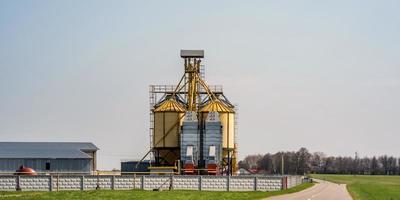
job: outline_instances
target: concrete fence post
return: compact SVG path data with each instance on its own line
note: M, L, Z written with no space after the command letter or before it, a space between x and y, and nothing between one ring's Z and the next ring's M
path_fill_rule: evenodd
M136 173L134 173L133 176L133 189L136 189Z
M230 191L230 175L228 175L227 178L227 191Z
M100 182L99 171L97 171L97 177L96 190L99 190L100 188Z
M111 189L114 190L115 190L115 175L113 175L111 179Z
M173 178L174 180L174 175L171 175L170 178L170 185L169 190L173 190L174 186L174 182Z
M20 178L19 174L16 178L16 191L21 191L20 182Z
M283 176L281 180L281 189L283 190L288 188L288 177L287 176Z
M144 174L141 178L141 189L144 189L145 187L144 188L145 184L145 176Z
M53 191L53 177L51 174L49 177L49 191Z
M59 190L59 174L57 172L57 177L56 186L58 192Z
M85 187L85 181L84 183L85 176L82 175L80 178L80 190L82 190L83 191Z
M199 191L203 190L202 189L202 176L199 176L198 181L199 179L198 188L199 186Z
M254 178L254 191L257 191L257 187L258 179L256 175Z

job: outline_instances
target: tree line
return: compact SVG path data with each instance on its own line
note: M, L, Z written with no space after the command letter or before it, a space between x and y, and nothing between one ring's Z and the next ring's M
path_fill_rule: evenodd
M253 172L269 174L282 174L282 169L284 174L306 174L310 173L331 174L353 174L376 175L400 175L400 158L386 155L360 158L356 153L354 157L328 156L321 152L310 153L306 148L300 148L298 151L280 152L274 154L268 153L264 155L259 154L257 155L248 155L238 163L239 168L243 168Z

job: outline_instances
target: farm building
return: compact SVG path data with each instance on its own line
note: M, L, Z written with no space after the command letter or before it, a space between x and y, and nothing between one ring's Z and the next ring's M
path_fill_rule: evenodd
M21 166L32 168L37 172L45 172L47 173L56 172L89 173L96 170L96 153L98 149L93 143L73 142L0 142L0 173L9 172L13 172Z

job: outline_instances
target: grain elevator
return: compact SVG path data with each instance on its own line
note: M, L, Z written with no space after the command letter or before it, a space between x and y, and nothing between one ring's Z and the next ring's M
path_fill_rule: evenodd
M236 110L234 105L228 100L224 94L221 86L206 84L204 76L204 65L200 64L204 56L204 50L181 50L180 55L183 60L183 66L184 72L177 85L150 85L150 150L146 156L150 155L154 167L166 168L170 167L182 174L207 174L211 175L222 174L227 174L231 175L237 168L237 163L236 124Z

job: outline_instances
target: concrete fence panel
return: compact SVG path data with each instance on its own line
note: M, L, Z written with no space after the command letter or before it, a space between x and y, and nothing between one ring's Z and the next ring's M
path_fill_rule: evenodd
M24 176L2 175L0 178L0 191L15 191L18 187L23 191L47 191L70 190L85 190L104 189L108 190L113 189L117 190L132 189L143 189L147 190L160 189L166 190L170 189L183 190L197 190L220 191L275 191L296 186L302 183L302 176L273 176L269 177L261 176L200 176L194 175L158 176L141 176L123 175L119 176L105 175L100 176L92 175L83 176L81 175L45 176Z
M230 177L229 186L229 190L232 191L254 191L255 189L255 177L242 177L238 176L236 177Z
M82 189L81 184L81 176L53 176L52 179L52 189L53 191L62 190L80 190Z
M228 189L228 177L226 176L203 176L201 179L201 188L202 190L221 191L227 191Z
M288 189L296 186L302 183L303 178L300 176L288 176L287 179L287 187Z
M24 191L49 191L50 189L50 185L51 181L50 180L50 176L33 176L35 177L20 176L19 181L19 185L21 190Z
M118 190L129 189L142 189L141 187L142 183L141 185L142 176L133 176L124 175L120 176L116 176L114 180L114 189Z
M143 189L148 190L159 189L168 190L170 187L171 181L171 177L169 176L143 176L143 180L142 178L143 184Z
M274 191L281 190L282 188L282 177L257 177L257 191Z
M15 176L0 176L0 191L15 191L17 186L17 177Z
M84 190L103 189L112 189L113 184L112 183L113 176L100 176L91 175L87 176L84 176L84 182L83 180L84 186Z
M173 189L182 190L198 190L199 188L200 180L200 176L173 176Z

